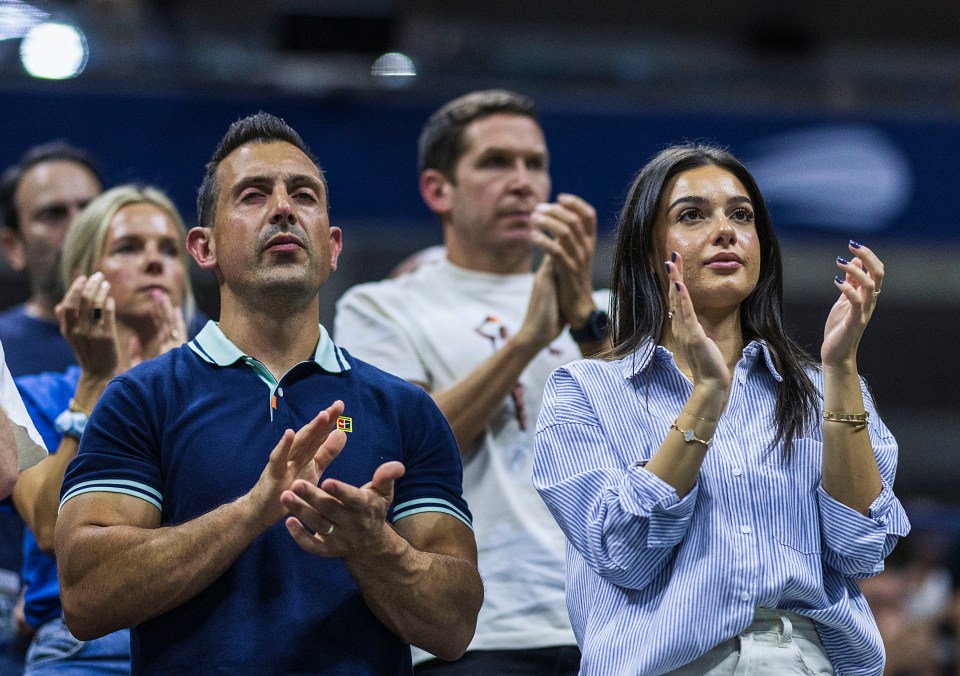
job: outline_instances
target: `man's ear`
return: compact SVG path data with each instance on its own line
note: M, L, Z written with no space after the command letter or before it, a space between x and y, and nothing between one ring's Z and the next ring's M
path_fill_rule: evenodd
M193 227L187 234L186 246L189 252L200 268L207 270L217 270L216 247L210 228L202 227Z
M22 239L16 231L8 227L4 226L0 228L0 245L6 257L11 268L16 272L21 272L26 268L26 263Z
M330 226L330 242L331 264L331 270L335 271L337 268L337 264L338 258L342 250L342 229L336 226Z
M435 169L426 169L420 174L419 185L421 195L430 210L439 215L443 215L449 212L452 207L451 193L454 185L443 173Z

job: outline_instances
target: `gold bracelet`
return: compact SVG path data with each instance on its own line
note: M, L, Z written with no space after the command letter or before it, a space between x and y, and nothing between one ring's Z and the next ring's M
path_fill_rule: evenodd
M680 414L681 414L694 419L703 421L714 424L718 424L718 420L711 419L695 416L684 411L681 411Z
M835 412L823 410L823 421L846 423L855 425L855 430L865 429L869 416L869 412L859 413L861 414Z
M72 397L69 402L68 410L72 412L81 413L89 417L90 413L82 408L76 404L75 400Z
M702 444L707 449L712 442L713 437L707 440L704 440L696 437L694 430L692 428L688 429L683 429L677 425L677 419L670 425L670 429L675 429L683 435L685 441L689 443L694 442Z

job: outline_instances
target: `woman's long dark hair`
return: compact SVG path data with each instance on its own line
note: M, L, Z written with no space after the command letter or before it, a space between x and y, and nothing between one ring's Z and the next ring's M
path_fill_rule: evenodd
M679 173L702 166L715 165L735 175L747 190L755 211L755 224L761 251L761 266L757 286L741 304L741 326L745 340L760 339L766 341L783 382L778 385L775 409L775 436L770 448L783 441L785 459L789 459L792 442L812 425L819 395L805 370L816 362L785 332L783 325L783 277L781 253L764 200L753 177L735 157L723 149L703 144L685 144L664 149L642 168L630 186L626 202L618 220L612 279L611 358L621 358L634 353L647 342L655 346L661 342L667 310L663 281L659 275L661 264L656 225L663 191L671 179Z

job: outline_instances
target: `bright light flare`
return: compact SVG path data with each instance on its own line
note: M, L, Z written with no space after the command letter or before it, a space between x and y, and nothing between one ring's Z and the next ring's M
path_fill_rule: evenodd
M27 72L35 78L60 80L76 76L83 70L87 62L88 54L87 42L82 32L77 28L68 24L52 22L46 22L33 27L22 40L20 52L23 65Z
M371 67L371 74L388 87L402 87L411 83L417 74L415 64L409 56L399 52L390 52L382 55L375 60Z

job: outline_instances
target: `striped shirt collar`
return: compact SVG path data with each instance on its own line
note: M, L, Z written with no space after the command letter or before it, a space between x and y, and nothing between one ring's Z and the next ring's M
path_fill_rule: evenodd
M630 380L644 371L655 361L664 361L674 364L673 355L668 349L661 345L653 345L652 341L647 341L638 348L634 353L619 360L622 375L626 380ZM774 379L778 382L782 382L783 378L776 369L774 360L766 341L760 340L753 340L743 350L744 359L749 370L761 354L764 363Z
M239 361L249 362L252 358L245 354L226 337L216 322L209 320L204 327L188 345L196 354L209 363L223 367L231 365ZM319 324L320 336L312 361L329 373L341 373L351 368L340 348L336 346L323 326Z

